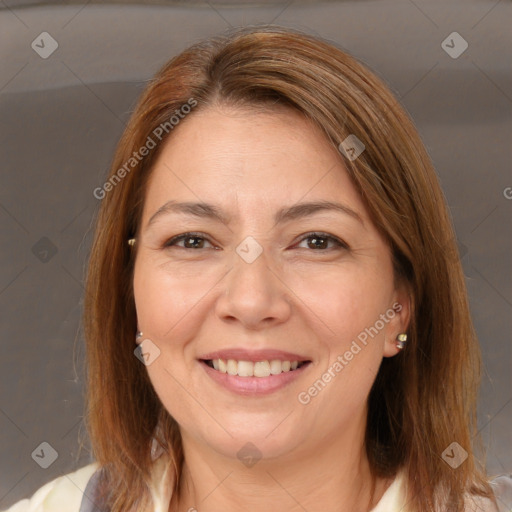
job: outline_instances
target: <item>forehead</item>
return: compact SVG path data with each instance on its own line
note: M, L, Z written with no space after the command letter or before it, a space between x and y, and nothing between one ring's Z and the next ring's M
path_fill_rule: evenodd
M275 111L259 111L229 107L221 107L195 112L178 125L166 142L153 168L146 193L145 217L151 213L147 210L157 208L170 199L179 199L222 204L238 209L267 206L274 208L278 205L288 204L304 200L343 200L364 213L364 206L347 173L341 156L319 128L297 111L281 108Z

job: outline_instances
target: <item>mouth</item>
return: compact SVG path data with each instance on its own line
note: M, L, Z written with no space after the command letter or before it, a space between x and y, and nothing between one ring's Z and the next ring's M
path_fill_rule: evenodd
M201 363L218 372L234 376L249 378L249 377L266 378L279 375L283 373L293 372L311 363L310 359L301 361L295 360L281 360L277 359L257 361L253 361L217 358L215 359L200 359Z

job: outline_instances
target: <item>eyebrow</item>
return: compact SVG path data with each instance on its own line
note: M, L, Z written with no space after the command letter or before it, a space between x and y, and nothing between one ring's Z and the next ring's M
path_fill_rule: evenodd
M364 225L363 219L356 211L343 204L324 200L300 203L283 208L276 212L274 219L275 224L280 224L314 215L314 214L326 211L333 211L345 214L355 219ZM146 229L157 220L156 219L164 215L174 213L183 214L200 218L212 219L227 225L231 222L232 218L218 207L212 204L201 202L179 202L171 200L163 205L152 215L147 224Z

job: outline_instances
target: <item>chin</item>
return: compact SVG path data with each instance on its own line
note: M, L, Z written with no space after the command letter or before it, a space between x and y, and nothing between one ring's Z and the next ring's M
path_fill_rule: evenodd
M298 432L293 433L286 429L282 428L282 423L283 417L278 420L267 424L267 422L262 423L260 428L256 428L253 424L251 428L245 428L239 424L235 426L224 422L223 425L232 437L223 430L216 436L211 435L211 430L199 434L210 448L222 455L231 458L237 458L242 461L244 457L260 459L262 458L266 459L284 456L296 450L304 441L300 436Z

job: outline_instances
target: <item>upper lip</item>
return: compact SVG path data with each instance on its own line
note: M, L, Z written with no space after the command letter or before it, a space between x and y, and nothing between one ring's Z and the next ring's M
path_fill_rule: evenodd
M255 362L267 360L294 361L302 362L311 360L306 357L293 353L280 350L270 349L250 350L239 348L229 348L208 353L198 357L202 360L208 360L221 359L226 360L231 359L241 361L250 361Z

